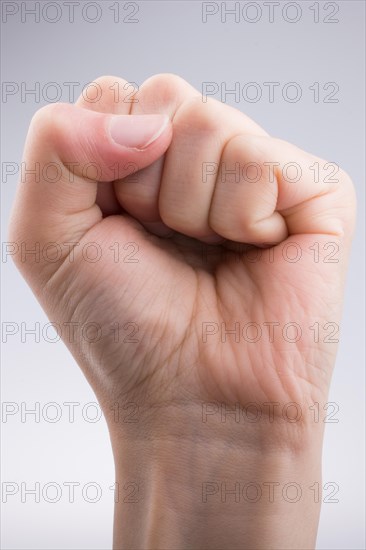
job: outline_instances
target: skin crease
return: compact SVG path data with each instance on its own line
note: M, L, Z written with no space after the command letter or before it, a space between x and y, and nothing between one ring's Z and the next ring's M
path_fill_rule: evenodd
M136 93L133 103L125 80L107 76L97 80L104 94L94 104L80 98L75 106L56 104L39 110L31 124L23 156L26 163L58 162L62 167L62 180L56 183L28 181L19 184L8 239L34 248L34 243L79 243L71 250L63 245L61 258L54 262L13 255L16 263L51 320L57 323L99 323L103 336L93 344L82 338L65 341L96 393L109 424L118 479L138 463L142 472L146 465L137 449L146 455L155 473L150 490L158 494L164 478L156 463L164 463L171 474L173 446L186 442L180 456L180 471L196 469L204 478L206 466L197 457L204 448L237 447L224 460L220 450L208 470L233 481L236 461L242 478L244 464L258 463L265 471L290 472L305 479L320 468L322 426L313 422L308 408L314 403L326 404L337 344L326 340L324 331L316 343L311 325L340 324L344 281L354 221L355 201L351 179L340 169L334 182L316 181L310 168L317 161L321 167L326 162L268 134L242 113L214 100L204 101L190 85L175 75L158 75L147 80ZM177 535L153 512L167 502L141 509L149 528L142 538L130 531L116 506L114 548L219 548L221 544L228 548L307 548L313 546L319 512L298 507L298 515L309 519L299 539L274 528L262 508L248 514L253 524L262 516L261 536L235 527L236 509L230 512L231 535L190 534L181 529ZM104 117L110 114L167 114L171 120L159 138L142 151L111 147ZM245 428L214 423L207 427L200 420L202 403L215 401L228 407L250 403L277 402L271 421L252 424ZM113 403L138 403L143 420L135 425L117 425L112 418ZM262 167L262 177L254 183L236 180L228 169L252 162ZM68 163L78 162L82 165L94 161L103 167L98 182L76 169L72 185ZM248 339L223 332L254 322L263 330L258 342L248 342L256 333L248 331ZM284 422L280 410L294 401L303 413L299 422ZM303 169L298 182L285 181L281 167L294 161ZM83 248L93 241L104 252L98 262L84 261ZM290 328L287 340L281 334L286 323L298 323L302 336L295 342ZM170 524L190 514L175 501L169 503L176 513ZM218 169L203 182L201 165L214 162ZM336 264L324 261L331 251L330 242L338 249ZM303 252L298 262L286 261L296 253L293 243ZM278 162L270 180L265 162ZM222 517L222 508L206 510L207 516ZM137 342L124 342L135 326ZM314 261L313 243L319 243L319 262ZM121 243L119 262L115 260L114 243ZM118 161L120 170L118 180L110 167ZM269 342L269 323L275 323L273 342ZM153 435L167 444L155 448ZM263 448L274 458L263 462ZM128 162L139 169L131 176ZM118 81L120 94L117 102L114 93ZM151 443L146 454L145 436ZM115 324L121 329L116 339ZM279 517L286 513L278 506Z

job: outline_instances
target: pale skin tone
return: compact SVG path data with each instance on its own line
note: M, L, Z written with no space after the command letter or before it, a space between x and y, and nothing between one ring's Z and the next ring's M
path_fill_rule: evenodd
M115 508L114 549L314 549L321 501L309 487L321 482L323 418L337 346L321 332L326 323L340 324L344 281L354 220L355 203L352 182L341 169L330 183L322 169L327 162L273 137L239 111L213 100L203 101L198 91L175 75L158 75L147 80L136 93L136 102L129 102L131 89L117 76L97 79L102 93L95 103L80 98L75 105L59 104L43 107L32 120L22 161L30 168L39 162L41 178L29 175L19 185L8 239L18 245L14 260L53 323L76 328L75 336L64 339L95 391L108 422L115 461L119 495ZM103 333L96 343L80 336L79 327L95 322ZM47 243L58 243L60 256L21 254L22 247L44 250ZM255 502L243 497L242 487L249 483L260 485L264 495ZM242 327L251 322L261 326L262 336L254 342L243 336ZM96 243L102 253L97 262L88 261L83 252L87 243ZM299 261L291 262L282 252L290 242L303 252ZM250 423L244 413L253 401L262 411L260 421ZM286 500L281 490L287 483L297 483L303 494L296 502L290 490ZM290 162L301 166L301 175L295 183L282 168ZM282 330L287 323L296 323L302 331L296 342L292 331L284 338ZM328 242L336 245L338 262L325 262ZM220 415L224 408L241 411L239 417ZM316 422L311 406L319 402L320 421ZM54 182L51 162L60 167L59 177ZM320 176L317 181L310 167L319 162ZM273 500L268 497L270 482L276 484ZM224 332L233 329L239 322L240 336ZM125 342L133 328L137 342ZM131 410L137 422L122 420ZM111 115L117 115L116 128L111 129ZM48 181L41 168L50 165ZM320 334L315 338L313 323L318 323ZM117 132L122 144L112 141ZM295 249L286 248L291 259ZM275 336L269 341L270 325ZM121 246L116 260L116 242ZM315 262L314 246L320 253ZM137 498L125 498L133 491Z

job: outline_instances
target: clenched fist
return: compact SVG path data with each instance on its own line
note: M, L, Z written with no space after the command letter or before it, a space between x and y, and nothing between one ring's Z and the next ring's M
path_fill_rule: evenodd
M99 100L92 102L81 96L76 105L56 104L41 108L31 122L23 159L28 172L21 178L12 215L10 240L18 245L14 259L52 322L76 329L64 339L96 393L108 422L116 463L117 482L135 481L140 495L134 505L117 498L115 518L115 548L146 549L312 548L315 542L319 505L306 487L320 480L322 422L314 422L313 404L325 405L339 338L325 337L327 327L339 327L348 251L354 224L354 191L349 177L329 163L271 136L241 112L201 95L178 76L160 75L147 79L131 100L130 87L121 79L109 77L98 78ZM300 500L280 498L237 501L237 494L222 494L222 484L235 493L238 483L296 483L304 489ZM138 408L137 422L123 422L116 418L116 406L125 407L132 403ZM78 329L89 326L88 337L81 337Z

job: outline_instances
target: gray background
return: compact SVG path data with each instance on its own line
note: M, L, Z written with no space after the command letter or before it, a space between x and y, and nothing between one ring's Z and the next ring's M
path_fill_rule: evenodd
M242 14L238 23L229 15L226 24L221 21L220 12L202 23L202 2L160 1L138 2L137 23L123 21L134 8L120 1L120 22L113 22L112 2L95 2L102 17L94 24L82 19L82 8L88 2L81 1L75 9L75 21L69 23L67 7L58 1L62 16L56 24L45 21L55 17L55 8L49 7L38 23L29 14L22 23L20 2L12 2L20 11L2 22L2 80L31 88L38 82L45 98L20 95L2 96L2 162L20 162L27 129L32 114L51 99L50 81L57 83L62 92L61 102L70 100L65 82L78 82L77 95L85 84L104 74L119 76L139 84L154 73L171 72L178 74L200 89L205 81L226 82L229 89L236 83L257 82L262 88L263 98L255 103L243 100L236 105L233 95L227 101L258 121L268 132L340 165L350 173L355 184L360 205L364 204L364 33L364 1L319 2L319 23L314 22L313 2L298 2L303 14L297 23L286 22L282 10L292 19L296 11L284 1L276 8L274 22L269 22L268 9L263 2L256 2L247 15L253 20L256 6L262 8L262 17L256 24L245 21ZM2 262L2 322L17 322L20 330L2 346L2 401L16 403L19 408L57 402L63 415L57 423L48 421L56 410L45 409L38 424L30 414L22 423L20 412L2 420L2 481L19 484L19 492L2 504L2 547L9 549L100 549L111 547L113 500L111 488L114 481L112 454L104 421L90 422L95 410L82 408L96 399L62 342L34 341L34 337L22 334L20 323L29 328L39 321L41 327L48 323L45 315L9 259ZM362 308L364 267L363 247L364 215L360 211L347 288L341 342L329 400L337 403L339 423L327 423L324 450L323 480L339 484L338 503L323 503L318 541L318 549L365 548L363 531L364 392L363 356L364 320ZM36 484L57 483L63 489L60 501L52 504L43 498L37 503L29 495L21 502L20 483L30 488ZM6 242L6 228L17 181L17 175L2 179L2 240ZM283 99L281 89L287 82L298 82L303 96L295 104ZM82 487L90 481L99 484L102 494L98 503L87 502L82 496ZM323 85L328 82L338 83L337 102L325 103ZM270 102L263 82L279 81L274 102ZM75 490L75 501L70 504L65 481L81 483ZM323 19L333 11L333 6L339 6L338 23L326 23ZM63 402L77 402L74 422L68 421L68 409ZM320 82L320 101L315 103L313 93L308 87ZM92 19L98 11L90 6L83 16ZM86 497L92 499L95 494L91 488ZM56 494L50 488L48 500Z

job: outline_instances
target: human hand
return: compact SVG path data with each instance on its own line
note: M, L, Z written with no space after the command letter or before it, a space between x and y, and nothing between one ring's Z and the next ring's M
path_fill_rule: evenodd
M256 464L263 449L277 455L314 457L314 470L318 470L322 434L321 425L314 425L308 406L326 403L337 343L316 336L314 326L339 325L345 272L354 219L354 193L349 177L341 170L332 180L322 171L326 162L268 134L242 113L214 100L203 101L199 93L180 78L162 74L147 80L136 94L137 103L128 103L129 89L121 79L108 77L97 80L103 92L99 101L92 104L80 98L76 105L57 104L41 109L32 120L23 158L27 169L39 162L41 177L29 176L20 183L10 229L10 240L20 246L14 260L52 321L63 327L97 325L102 335L64 339L88 378L102 406L110 428L117 466L123 480L128 464L135 464L148 443L143 438L169 442L168 448L151 453L166 465L173 449L194 438L200 441L198 454L213 442L226 447L235 441L235 455L226 464L230 471L234 462L242 473L238 458L249 451ZM261 404L268 421L247 424L244 428L217 422L208 426L202 422L202 406L212 402L245 409L249 403ZM206 548L233 547L279 547L258 536L258 522L253 530L237 531L230 546L213 531L189 542ZM126 425L115 422L115 404L138 403L142 422ZM283 548L313 543L315 521L304 539L279 537ZM196 468L202 477L205 465L192 459L192 452L186 443L182 461L188 470ZM297 422L284 421L282 411L290 403L296 403L303 414ZM125 537L117 527L116 546L137 544L134 529ZM189 539L165 538L162 547L182 547ZM325 262L330 242L338 252L337 262ZM21 252L40 246L40 258ZM115 101L115 82L126 96ZM301 168L301 176L296 182L292 170L295 165ZM210 521L216 524L218 511L210 508ZM225 470L221 458L210 471ZM146 537L138 541L150 548L154 544ZM320 178L316 181L314 166L320 167ZM290 261L300 248L301 259ZM286 408L289 414L298 413L298 408ZM52 250L60 252L53 262ZM294 334L297 325L302 333Z

